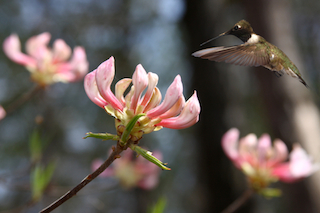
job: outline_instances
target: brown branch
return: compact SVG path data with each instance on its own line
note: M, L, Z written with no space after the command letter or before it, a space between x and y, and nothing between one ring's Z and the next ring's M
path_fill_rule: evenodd
M118 158L120 153L128 147L121 147L118 141L116 148L113 148L113 151L108 158L99 168L89 175L84 178L78 185L71 190L69 191L57 200L44 209L39 212L42 213L48 213L52 211L59 206L77 194L80 190L94 179L99 175L109 166L110 166L113 161L117 158Z
M234 212L239 208L251 197L254 192L252 189L247 189L243 194L232 203L224 210L220 213L232 213Z
M8 114L14 111L20 107L23 104L29 100L38 92L45 87L38 85L36 86L35 86L30 90L26 93L24 94L19 98L11 103L9 106L5 107L5 110L7 114Z

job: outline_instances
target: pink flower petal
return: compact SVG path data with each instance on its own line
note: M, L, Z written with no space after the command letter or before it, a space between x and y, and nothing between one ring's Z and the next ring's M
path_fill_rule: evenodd
M56 62L65 61L70 58L71 54L71 48L66 44L64 40L60 39L57 39L53 44L53 61Z
M199 121L199 117L197 116L198 117L194 117L188 120L183 122L179 122L178 117L170 118L162 120L160 123L156 124L156 126L161 126L166 128L177 129L184 129L190 127L195 124Z
M222 147L225 153L231 160L235 162L239 157L238 146L238 142L240 133L238 129L234 128L232 128L223 135L222 140Z
M190 99L189 99L185 105L184 109L182 111L179 116L172 118L165 119L160 122L155 126L162 126L167 128L176 129L181 129L189 127L196 123L198 120L199 115L200 111L200 105L195 91L194 93Z
M288 150L286 146L283 141L282 141L278 139L274 141L274 145L275 155L273 159L274 162L277 163L284 161L288 158Z
M63 83L73 82L76 78L76 77L75 73L72 72L72 68L71 68L69 63L61 63L63 64L59 64L59 67L56 72L52 76L53 81L56 82L65 82Z
M159 105L160 101L161 103L161 97L162 99L161 93L157 87L155 87L152 94L151 98L148 103L144 110L144 114L145 113Z
M169 87L167 90L164 100L160 105L153 109L147 112L147 116L151 118L154 118L159 116L167 111L177 102L180 97L181 95L182 97L183 88L180 75L177 75L173 82Z
M257 154L257 148L258 140L255 134L248 134L248 135L244 137L239 140L239 149L238 147L239 153L239 157L237 161L235 163L238 168L242 167L242 164L246 162L252 165L257 165L259 162Z
M166 112L159 116L160 119L165 119L173 117L178 115L182 110L185 106L185 100L184 96L181 96L174 106Z
M290 154L290 160L288 163L284 163L280 164L273 169L273 173L272 174L279 178L281 181L289 183L297 181L303 178L307 177L313 173L317 170L318 170L318 165L312 163L311 159L310 158L305 151L299 145L295 145L291 153Z
M307 154L305 150L300 147L300 146L296 144L290 154L290 166L289 164L290 170L293 176L299 178L308 176L314 172L312 160L310 158Z
M146 72L142 66L141 64L137 65L137 66L132 78L132 82L134 87L134 92L133 96L131 100L131 104L130 108L134 110L135 112L138 103L140 99L142 93L147 86L148 84L148 77Z
M90 100L100 107L103 108L108 104L101 96L98 90L98 89L95 78L96 72L96 70L94 70L86 75L84 81L84 85L85 91Z
M117 99L113 93L110 88L112 82L114 78L115 72L114 63L114 59L115 58L111 57L110 58L98 66L96 74L96 80L98 89L101 95L114 109L122 111L123 110L123 106L119 100Z
M51 37L50 33L46 32L45 32L38 35L34 36L27 40L26 45L26 51L27 53L35 58L43 58L43 52L48 51L49 51L47 46L48 46Z
M293 178L291 171L290 173L289 163L283 163L274 167L272 171L272 175L278 178L282 181L284 182L291 183L297 180L294 176Z
M142 157L138 157L136 160L136 164L135 168L138 173L142 176L140 181L138 182L138 186L143 189L148 190L155 188L159 181L159 176L160 168L154 164ZM157 159L162 160L162 156L161 152L157 151L155 151L152 153Z
M257 148L258 140L256 135L251 133L244 137L239 140L239 152L241 156L253 155L253 151L255 154Z
M146 190L150 190L154 188L158 183L158 177L155 175L150 175L146 177L145 177L141 180L138 182L138 185L141 189Z
M125 100L126 105L125 105L128 109L130 106L131 100L133 96L134 92L134 86L131 86L130 90L126 95L124 99L125 99Z
M73 55L69 63L70 64L70 68L69 72L71 72L74 74L74 78L70 80L72 82L83 79L83 78L88 72L89 68L89 64L87 60L85 49L82 47L75 47L73 53Z
M153 94L153 92L158 82L158 75L154 73L149 72L148 75L148 88L145 95L144 95L143 99L141 103L142 106L146 106L149 102Z
M266 163L268 159L268 155L272 154L273 150L270 136L267 134L263 134L259 139L258 141L257 152L260 164L261 163Z
M122 105L126 106L125 105L125 100L123 95L126 90L132 81L133 80L129 78L125 78L121 80L116 83L115 88L115 95L118 100L122 102Z
M4 108L0 105L0 120L1 120L6 116L6 112Z
M35 68L36 66L36 60L29 56L21 52L21 46L20 41L17 35L15 34L13 34L8 37L5 40L3 44L3 48L4 52L7 56L10 59L16 63L21 64L21 65Z

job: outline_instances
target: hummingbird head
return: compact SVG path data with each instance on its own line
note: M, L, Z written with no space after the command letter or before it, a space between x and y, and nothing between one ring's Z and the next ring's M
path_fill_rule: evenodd
M230 30L226 32L221 34L221 36L228 35L233 35L237 37L243 41L244 42L248 41L248 39L250 39L252 33L254 33L254 32L251 26L247 21L243 20L237 22Z
M202 46L207 43L211 41L226 35L233 35L237 37L243 41L244 42L248 41L248 39L250 39L252 33L254 33L254 32L251 26L247 21L243 20L237 22L230 30L223 33L222 33L216 37L213 38L201 44L200 46Z

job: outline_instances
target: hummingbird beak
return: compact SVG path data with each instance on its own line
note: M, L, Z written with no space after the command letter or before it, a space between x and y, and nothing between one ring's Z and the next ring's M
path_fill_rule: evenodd
M204 42L201 44L199 45L202 46L214 40L229 34L229 31L222 33L219 35L215 37L208 40L209 41Z

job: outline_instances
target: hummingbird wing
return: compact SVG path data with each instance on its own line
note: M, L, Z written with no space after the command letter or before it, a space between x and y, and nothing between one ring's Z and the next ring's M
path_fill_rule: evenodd
M197 51L192 54L193 56L218 62L224 62L233 64L237 65L248 66L262 66L274 72L276 76L280 77L284 74L288 74L288 75L298 79L301 83L308 87L306 83L302 78L301 75L296 67L284 53L280 49L273 45L265 41L264 45L267 44L267 48L263 45L259 43L245 43L240 45L225 47L225 46L209 48ZM283 60L284 57L288 60Z
M227 47L216 47L204 49L193 53L192 55L196 57L200 57L204 59L207 59L218 62L224 62L244 66L262 66L268 64L270 59L269 59L268 55L263 48L259 48L257 45L245 44L233 46Z

